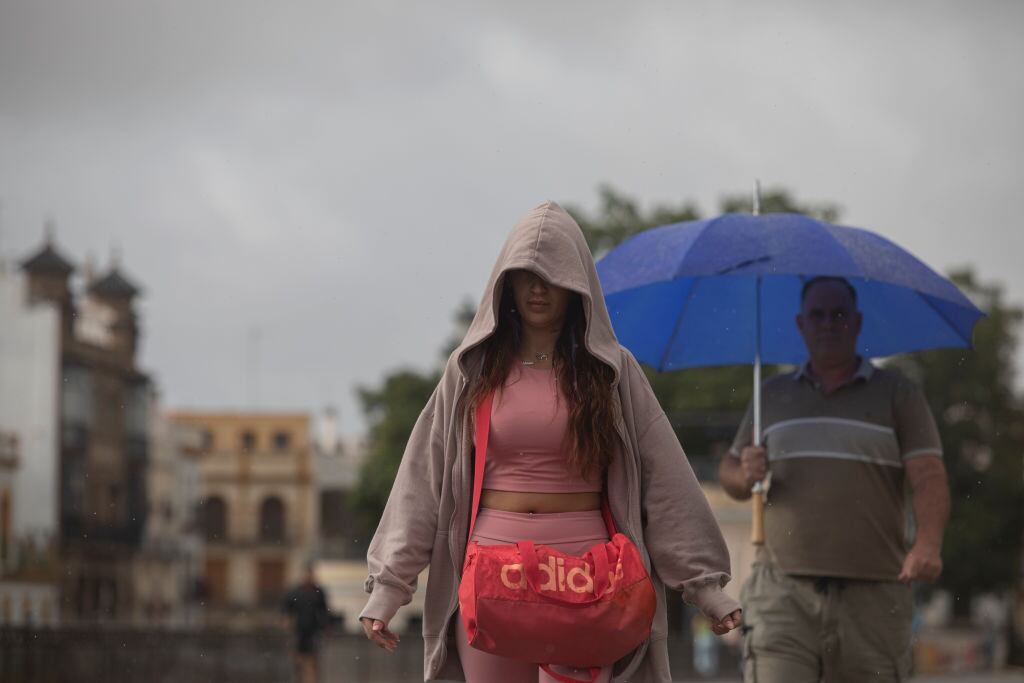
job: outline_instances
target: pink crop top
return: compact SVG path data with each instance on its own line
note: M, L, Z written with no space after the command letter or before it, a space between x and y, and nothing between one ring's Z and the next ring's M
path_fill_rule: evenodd
M602 490L601 476L585 481L568 466L563 449L563 442L568 426L567 406L557 387L554 370L516 366L510 373L503 388L496 395L493 403L483 486L488 489L506 491L552 493L598 492Z

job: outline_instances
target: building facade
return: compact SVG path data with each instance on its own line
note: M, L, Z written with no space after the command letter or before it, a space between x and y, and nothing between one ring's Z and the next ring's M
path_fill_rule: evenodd
M201 497L201 471L199 461L203 437L198 429L176 422L154 406L151 417L151 451L146 480L148 511L141 547L135 561L134 582L134 617L137 624L184 628L193 627L201 623L201 611L197 586L202 577L202 538L196 516Z
M314 453L314 477L317 492L318 536L317 559L342 560L365 560L367 539L360 539L351 513L351 494L358 482L359 472L365 457L366 445L362 438L346 438L339 435L337 427L337 413L329 407L320 418L319 433Z
M172 413L172 420L180 425L198 430L201 435L199 461L202 493L196 519L204 540L201 580L205 618L211 623L242 625L278 620L279 602L288 586L300 580L305 564L313 559L317 535L316 500L308 416L303 414L244 413L183 411Z
M0 430L15 434L21 451L17 469L12 524L22 567L18 579L28 572L35 581L51 581L59 594L59 604L47 611L64 621L129 620L133 609L132 563L140 543L146 515L145 473L149 447L148 408L152 391L149 377L135 365L139 333L134 303L139 291L121 272L116 261L102 277L86 279L81 296L74 295L71 278L74 268L48 235L42 247L21 262L19 270L0 274L0 397Z
M60 423L61 445L60 508L63 613L79 621L131 621L135 609L133 563L140 548L147 515L146 475L149 453L149 412L153 391L150 380L136 365L139 331L133 302L140 291L120 271L116 261L106 275L86 282L86 292L80 306L73 301L64 308L73 310L74 322L63 325Z

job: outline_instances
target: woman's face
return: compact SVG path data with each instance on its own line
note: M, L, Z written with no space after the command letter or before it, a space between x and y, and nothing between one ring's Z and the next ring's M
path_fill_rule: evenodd
M561 329L571 296L571 291L548 282L533 272L525 270L513 270L509 275L512 288L514 304L525 326L550 330Z

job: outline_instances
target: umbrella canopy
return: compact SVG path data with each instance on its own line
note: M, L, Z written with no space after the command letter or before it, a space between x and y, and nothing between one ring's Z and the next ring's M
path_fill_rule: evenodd
M831 225L799 214L729 214L708 220L686 222L654 228L634 236L605 255L596 265L617 337L640 360L662 371L689 367L753 363L758 355L765 363L798 363L806 359L806 349L794 322L804 281L820 275L846 277L857 291L859 308L865 313L857 351L867 358L932 348L970 346L973 327L983 314L950 282L896 244L868 230Z

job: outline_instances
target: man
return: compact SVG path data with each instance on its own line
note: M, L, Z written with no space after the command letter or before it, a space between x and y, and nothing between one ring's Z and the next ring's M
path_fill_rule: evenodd
M862 323L854 288L844 278L818 277L804 284L797 323L810 357L796 372L771 378L762 389L764 447L753 447L750 408L718 475L728 495L741 500L749 498L752 485L771 474L765 517L765 539L741 595L745 625L744 677L748 683L855 683L904 680L909 671L912 606L910 581L934 581L942 571L941 542L949 511L949 494L937 428L920 389L897 371L876 367L856 354L856 342ZM909 552L905 540L905 482L910 487L915 534Z
M286 595L282 605L285 624L293 633L295 639L292 646L292 654L295 665L297 680L303 683L315 683L318 678L318 664L317 659L319 633L329 624L330 616L323 589L316 584L313 564L306 564L304 580Z

